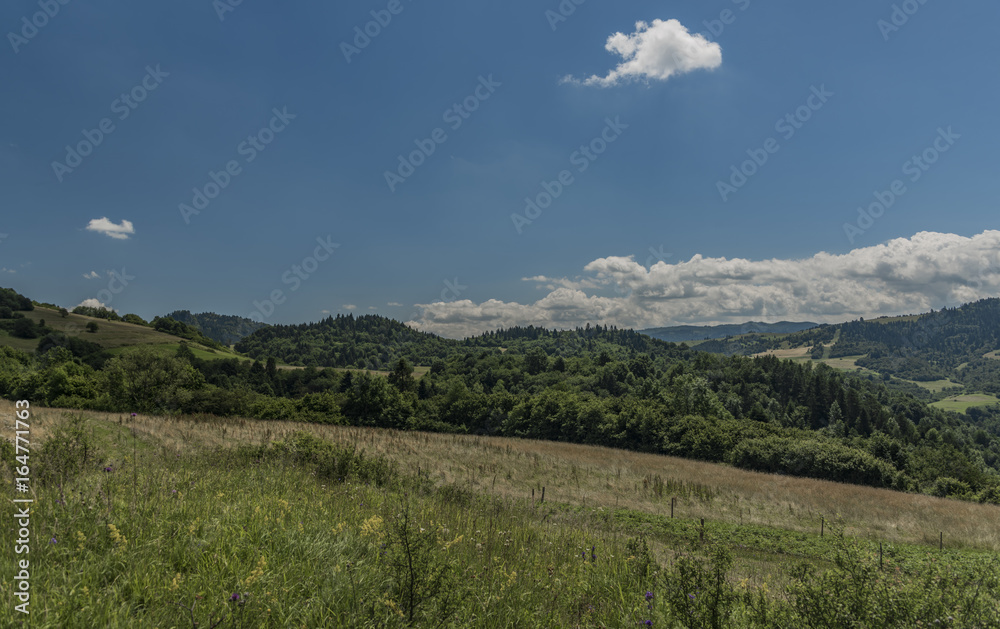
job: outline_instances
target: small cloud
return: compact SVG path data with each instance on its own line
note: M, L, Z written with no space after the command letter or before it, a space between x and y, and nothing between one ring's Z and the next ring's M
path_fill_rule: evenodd
M93 279L99 279L100 275L95 271L90 271L89 273L83 274L83 277L88 280Z
M375 306L369 306L368 310L377 310L377 307Z
M326 309L321 310L321 313L324 314L328 315L331 314L331 311Z
M401 307L404 305L403 304L396 302L388 302L387 305L391 307Z
M86 307L91 308L102 309L106 310L113 311L113 310L103 303L96 299L92 298L83 301L75 307Z
M16 272L15 270L6 268L7 267L2 267L4 268L0 268L0 273L4 273L15 274Z
M92 219L86 228L89 231L93 231L104 234L112 238L123 240L128 238L135 233L134 225L129 221L123 219L121 224L116 224L105 217L98 219Z
M357 306L353 304L346 304L341 307L345 310L352 311L357 309Z
M636 22L636 31L631 34L616 32L608 38L605 47L609 52L618 55L624 60L604 77L594 75L582 81L570 76L565 77L562 82L604 87L610 87L633 80L652 80L665 81L675 75L683 74L700 69L715 69L722 64L722 50L719 44L708 41L703 35L690 33L677 19L663 20L655 19L651 24L643 21Z

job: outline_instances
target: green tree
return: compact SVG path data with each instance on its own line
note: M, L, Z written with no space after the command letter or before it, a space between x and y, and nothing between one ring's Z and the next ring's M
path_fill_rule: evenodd
M33 339L38 337L39 335L37 327L33 320L25 317L15 319L12 332L12 335L19 338L28 339Z
M400 392L413 391L416 387L416 383L412 375L414 370L408 361L404 358L400 358L393 370L388 377L389 383L396 387Z
M844 421L843 413L838 402L834 401L830 408L828 430L833 436L840 438L844 437L846 433L846 427Z
M123 319L127 323L138 325L146 326L150 325L146 321L137 315L129 313L131 314L125 314Z
M544 350L536 347L529 351L525 358L525 366L528 373L532 375L536 375L546 370L548 366L548 357Z
M204 385L204 377L187 362L158 354L149 347L137 347L128 349L106 363L102 375L101 390L107 406L118 411L157 412L176 409L185 391L197 390Z
M86 327L87 331L90 333L95 333L98 331L99 327L97 323L95 322L89 322Z

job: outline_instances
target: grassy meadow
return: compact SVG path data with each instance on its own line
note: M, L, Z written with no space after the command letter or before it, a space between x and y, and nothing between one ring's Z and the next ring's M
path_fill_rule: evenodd
M31 420L32 527L30 624L8 603L0 613L0 625L42 627L636 627L985 627L1000 624L1000 507L796 478L772 476L687 460L570 444L195 416L162 418L35 408ZM0 402L6 435L13 435L13 403ZM3 600L13 601L12 571L4 570L0 590ZM0 550L5 567L16 563L13 543Z
M965 395L954 395L938 401L930 405L948 411L952 411L960 413L965 413L969 408L981 406L987 406L1000 403L1000 399L995 396L987 394L969 394Z

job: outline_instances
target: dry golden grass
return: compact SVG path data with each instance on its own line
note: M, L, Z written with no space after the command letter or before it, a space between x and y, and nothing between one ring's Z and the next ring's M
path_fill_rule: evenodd
M439 434L202 416L162 417L140 415L134 419L125 414L84 412L99 423L128 425L142 438L176 453L199 448L229 447L239 443L262 444L302 430L390 457L407 473L419 472L440 484L460 484L479 491L522 498L541 497L541 487L546 488L546 500L590 507L622 507L669 517L671 496L679 496L676 516L736 523L750 523L803 532L818 532L821 518L844 527L848 535L885 541L936 544L942 531L947 545L1000 551L1000 507L816 480L757 473L704 462L590 446L516 439ZM31 441L43 441L51 429L80 411L53 409L33 409ZM0 400L6 436L13 433L13 403ZM662 494L655 492L656 479L666 484Z

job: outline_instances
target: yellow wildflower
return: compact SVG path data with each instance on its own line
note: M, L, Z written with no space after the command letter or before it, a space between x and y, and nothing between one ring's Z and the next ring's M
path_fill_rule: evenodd
M117 528L114 524L108 524L109 534L111 538L114 542L120 546L123 546L127 544L127 538L120 533Z
M366 537L374 537L380 540L384 537L383 525L383 521L380 516L374 515L363 523L361 529L362 535Z
M261 556L253 571L250 574L244 581L244 585L248 586L262 576L267 565L265 557Z

